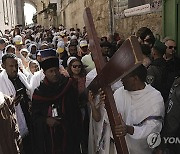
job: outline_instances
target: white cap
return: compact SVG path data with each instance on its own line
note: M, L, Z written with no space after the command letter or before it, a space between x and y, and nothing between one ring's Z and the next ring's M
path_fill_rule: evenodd
M64 51L65 45L64 41L59 41L57 44L57 48L56 52L58 53L62 53Z
M88 44L86 40L81 40L80 43L80 47L88 46Z
M71 39L77 39L76 35L72 35L74 36L71 36Z
M13 42L17 45L19 45L23 44L22 39L23 38L19 35L17 35L13 38Z
M67 61L67 67L71 61L71 60L76 59L78 58L75 57L69 57Z
M65 35L64 31L60 31L60 36L65 36Z

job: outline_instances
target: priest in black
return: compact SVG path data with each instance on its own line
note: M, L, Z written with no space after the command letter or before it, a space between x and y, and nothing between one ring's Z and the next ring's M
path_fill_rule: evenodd
M44 80L43 80L38 88L34 92L32 100L32 114L33 122L34 134L35 154L80 154L80 142L81 134L80 136L81 128L81 116L80 111L78 107L78 91L73 85L71 78L67 78L60 74L59 69L59 62L58 58L52 57L41 62L41 66L44 72L45 76Z

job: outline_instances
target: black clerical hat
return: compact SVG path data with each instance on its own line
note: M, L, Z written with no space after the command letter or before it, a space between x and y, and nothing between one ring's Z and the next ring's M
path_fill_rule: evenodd
M59 59L55 57L53 58L49 58L45 60L44 60L41 62L40 63L41 68L45 71L53 67L55 67L59 68Z
M41 57L44 58L52 57L56 57L56 50L55 50L51 48L48 49L40 50Z

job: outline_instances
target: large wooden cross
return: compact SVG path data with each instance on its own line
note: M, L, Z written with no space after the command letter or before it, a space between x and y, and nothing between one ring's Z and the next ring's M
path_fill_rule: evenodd
M107 64L105 62L102 56L102 54L98 38L96 32L91 13L90 8L85 8L85 10L83 16L88 36L90 46L89 46L92 53L93 59L94 60L97 72L98 75L95 78L91 83L88 88L92 90L92 91L96 91L100 88L102 88L105 93L106 97L105 101L105 105L109 119L116 147L118 154L129 154L125 139L124 137L117 137L115 136L114 127L116 125L122 124L122 118L120 114L118 113L113 96L113 93L110 85L114 82L118 80L129 73L141 64L143 59L141 50L137 39L135 36L131 36L131 37L127 39L110 60Z

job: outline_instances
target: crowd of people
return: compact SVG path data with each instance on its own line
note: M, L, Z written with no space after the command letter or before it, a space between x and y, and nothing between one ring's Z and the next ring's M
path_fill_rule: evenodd
M46 29L39 25L30 28L17 26L12 31L6 30L0 39L0 138L0 153L5 154L115 154L117 153L104 101L106 97L103 91L99 90L98 94L94 94L88 90L88 86L93 80L97 74L94 61L89 48L89 41L85 26L83 30L72 28L68 29L61 25L57 28L53 27ZM143 59L142 64L134 70L112 85L113 95L118 112L122 115L122 125L115 126L115 136L120 137L125 136L129 154L146 154L155 153L160 154L164 152L171 154L180 153L180 145L165 143L163 139L161 144L153 148L150 147L147 141L148 136L153 133L160 133L161 137L180 137L179 125L180 92L179 88L180 80L180 60L177 55L176 42L171 38L167 37L163 40L159 40L155 38L152 31L146 27L142 27L135 33L138 40L142 51ZM102 56L107 63L124 42L117 32L112 35L99 37L99 42L102 52Z

